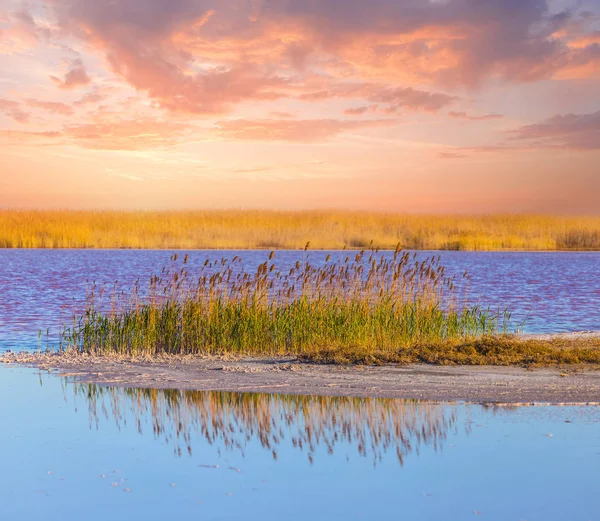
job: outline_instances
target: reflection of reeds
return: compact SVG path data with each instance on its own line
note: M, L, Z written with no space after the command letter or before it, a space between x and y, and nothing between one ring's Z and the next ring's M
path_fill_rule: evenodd
M0 210L0 248L85 248L244 249L248 248L299 249L310 238L312 247L318 249L365 248L372 242L382 248L394 248L399 241L404 249L497 250L564 250L600 250L600 219L596 217L574 217L519 215L464 216L456 215L437 216L384 214L357 212L284 212L249 211L149 212L25 211Z
M216 353L255 354L311 354L324 348L347 347L393 352L420 344L469 339L493 333L506 325L507 316L498 317L485 310L459 302L455 289L456 279L447 276L438 256L430 256L422 260L398 249L392 254L380 254L376 251L353 253L338 262L327 261L321 266L312 265L307 255L292 268L283 272L278 269L274 252L254 273L243 272L239 255L230 260L206 261L200 272L193 275L187 271L187 254L182 260L173 254L173 264L159 275L152 277L148 288L141 288L138 282L127 295L115 287L109 298L93 286L89 292L87 309L63 335L67 347L93 354L113 353L128 354L212 354Z
M90 421L99 426L100 416L114 420L119 428L133 417L141 434L147 421L151 421L154 435L172 443L177 454L181 456L182 448L191 454L193 442L203 439L211 445L220 443L229 450L239 450L243 454L247 443L256 440L278 460L278 446L286 439L294 448L306 452L311 463L320 446L332 454L339 444L351 444L362 457L372 457L375 465L388 451L394 451L401 464L407 455L423 446L431 446L438 451L455 421L455 408L451 405L440 405L412 400L255 394L241 393L112 388L85 384L75 385L75 394L86 397L89 407Z

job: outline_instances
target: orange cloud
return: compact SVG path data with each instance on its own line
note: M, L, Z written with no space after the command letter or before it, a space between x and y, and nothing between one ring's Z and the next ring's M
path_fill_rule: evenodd
M58 131L42 131L38 132L9 130L0 130L0 140L4 145L31 146L41 146L49 144L57 144L58 138L62 137L62 133Z
M219 183L225 179L329 177L329 190L318 203L382 208L382 201L398 210L402 193L412 210L433 201L430 210L446 205L462 210L463 202L448 202L445 190L459 185L470 208L487 208L487 199L469 191L473 182L486 185L482 193L495 194L505 188L507 174L514 177L511 196L536 198L535 191L522 196L520 176L529 175L538 180L552 172L564 177L561 186L571 181L571 170L585 171L593 177L595 155L584 151L598 150L597 101L592 88L600 76L599 18L597 12L585 14L583 3L600 12L590 0L28 0L30 11L20 9L21 0L6 0L0 14L0 139L5 148L4 168L29 198L31 179L46 179L62 198L62 188L88 176L79 189L72 192L76 204L281 204L282 184L273 183L268 196L232 182L207 196L206 185L189 180L184 190L179 183L149 184L160 177L194 178L199 168ZM483 122L500 120L504 110L525 123L509 134ZM113 183L119 175L144 181L146 199ZM306 184L305 198L298 200L295 188L288 196L296 205L315 204L315 184ZM177 198L166 198L167 186L180 185ZM29 168L35 175L26 183L17 174ZM90 186L107 189L102 200ZM527 120L530 114L563 115ZM442 113L444 117L422 117L421 113ZM306 166L307 155L321 166ZM237 190L239 198L228 199L231 190ZM544 82L522 88L522 82ZM461 161L477 153L477 161Z
M268 3L227 0L217 6L207 0L179 0L167 3L156 0L132 0L126 4L104 0L72 0L68 3L54 2L50 4L64 30L84 39L103 53L112 69L136 89L144 91L162 107L171 111L203 115L228 113L239 103L294 98L316 102L338 97L361 97L369 103L388 104L382 109L392 113L406 109L435 111L455 100L453 96L406 87L406 81L453 87L478 85L493 77L515 82L526 82L568 73L596 74L589 65L596 62L595 44L589 42L576 49L568 46L568 28L574 17L574 11L552 13L544 1L507 3L479 2L476 9L464 0L412 4L395 0L375 0L374 4L358 0L346 0L341 9L339 0L272 0ZM317 73L321 75L323 86L317 89L312 88L310 78Z
M20 144L33 142L46 145L54 145L73 144L83 148L101 150L142 150L169 147L179 143L186 133L190 132L194 129L187 124L145 118L135 119L117 119L113 114L111 119L95 114L93 123L64 125L60 130L38 131L0 131L0 135L7 144ZM55 111L55 106L50 109Z
M455 119L464 119L474 121L479 121L496 119L500 119L504 117L502 114L487 114L480 116L473 116L469 115L465 112L456 112L452 111L448 112L448 116Z
M600 43L593 43L584 47L574 49L565 56L564 61L564 65L562 69L556 72L555 77L558 79L580 79L600 77Z
M579 36L568 41L568 47L576 49L582 49L596 44L600 44L600 31L593 31L592 33Z
M136 150L166 147L176 144L187 128L185 125L171 122L164 122L147 119L140 120L124 120L109 122L101 122L77 125L70 125L65 127L63 132L65 136L73 140L79 145L85 148L108 150Z
M216 131L221 137L230 139L268 141L270 140L279 141L302 142L306 143L324 140L349 130L393 125L397 123L392 120L374 120L346 121L330 119L302 120L277 120L273 119L255 120L238 119L218 122Z

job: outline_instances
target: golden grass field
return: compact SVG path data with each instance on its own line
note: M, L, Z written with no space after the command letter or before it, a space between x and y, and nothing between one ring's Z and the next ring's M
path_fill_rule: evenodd
M600 250L600 217L578 217L527 215L417 215L332 211L245 211L239 210L217 211L115 212L110 211L28 211L0 210L0 248L100 248L195 249L302 249L310 241L310 249L361 249L371 246L393 249L399 244L402 249L464 250Z

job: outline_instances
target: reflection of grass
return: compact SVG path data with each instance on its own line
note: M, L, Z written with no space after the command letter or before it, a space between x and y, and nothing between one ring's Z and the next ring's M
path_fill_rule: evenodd
M240 258L205 263L201 271L193 276L186 269L187 255L180 264L174 254L173 264L159 276L153 276L148 290L135 286L132 293L120 297L118 288L107 298L96 287L89 293L87 311L63 334L67 347L94 354L114 353L127 354L216 354L227 353L243 355L278 354L315 354L334 348L364 352L375 351L392 355L400 350L408 353L422 345L440 345L450 342L466 342L494 332L506 325L507 315L496 316L485 310L459 302L455 288L456 279L446 276L437 256L420 260L414 255L397 250L393 255L363 252L350 254L338 262L327 261L320 268L310 264L308 257L283 273L276 266L275 252L253 273L242 272Z
M246 444L254 438L277 459L279 447L286 439L295 449L306 452L311 463L320 446L332 454L338 445L350 444L363 457L372 457L374 464L390 451L394 451L401 464L407 455L423 446L439 447L455 423L455 412L453 406L418 402L411 400L254 394L246 393L208 392L144 389L121 389L82 384L75 387L76 393L85 397L88 403L91 420L98 426L100 416L113 419L120 428L131 413L140 433L147 419L151 423L154 434L173 444L177 454L181 455L183 447L191 455L193 438L201 437L211 445L220 443L230 450L240 450L243 454Z
M498 250L600 250L600 217L570 217L519 215L466 216L419 216L350 212L281 212L247 211L161 212L136 212L0 211L0 247L83 248L173 248L193 249L198 248L241 249L254 248L299 249L310 239L313 249L365 248L372 242L379 247L393 249L399 242L404 249Z

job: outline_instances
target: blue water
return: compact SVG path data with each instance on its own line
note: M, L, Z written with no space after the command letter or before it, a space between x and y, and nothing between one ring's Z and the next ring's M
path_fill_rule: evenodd
M59 325L71 322L74 311L81 310L88 284L94 281L110 288L115 281L126 287L139 278L143 283L169 263L171 252L161 251L99 250L0 250L0 351L43 348L49 343L55 345ZM500 253L478 252L436 252L450 274L461 274L466 270L472 275L468 293L470 300L495 310L508 309L513 313L513 325L523 324L522 330L533 333L600 330L600 253ZM269 252L257 251L232 252L214 251L190 251L189 270L199 270L207 257L213 260L241 255L244 269L252 271L268 257ZM303 251L276 252L275 260L280 268L288 268L306 255ZM323 263L329 252L310 252L310 261L316 264ZM334 261L345 258L348 252L330 252ZM430 256L432 252L419 252L420 259ZM38 340L38 331L44 332Z
M3 450L0 477L0 519L13 521L81 519L92 520L246 519L251 520L352 520L397 519L439 521L482 519L493 521L587 521L600 519L600 407L495 408L458 403L436 404L416 401L131 390L90 387L24 368L0 367L0 446Z

